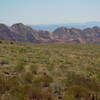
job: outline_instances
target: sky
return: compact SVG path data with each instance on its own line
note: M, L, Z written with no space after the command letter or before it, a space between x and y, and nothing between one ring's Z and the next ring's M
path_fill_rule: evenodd
M0 23L4 23L10 25L15 23L19 23L20 22L26 24L56 24L73 23L79 23L93 21L100 21L100 0L0 0Z

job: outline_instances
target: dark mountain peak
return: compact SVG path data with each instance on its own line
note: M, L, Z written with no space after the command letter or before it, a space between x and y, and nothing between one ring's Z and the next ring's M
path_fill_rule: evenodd
M83 29L73 28L69 28L70 30L74 30L81 31Z
M13 24L11 27L11 29L16 29L23 30L36 31L38 30L35 30L28 26L23 24L24 23L16 23L18 24Z
M16 30L23 30L27 28L25 25L21 23L18 23L13 25L12 24L11 29Z
M44 31L40 30L42 31L38 31L38 35L43 38L46 39L50 38L52 33L48 31Z
M60 27L55 30L55 31L62 30L64 31L68 29L64 27Z
M89 43L100 43L100 28L96 26L92 28L88 28L81 30L83 29L71 28L66 28L62 27L58 28L53 32L53 36L65 41L75 42L86 43L84 42Z
M13 24L12 27L21 27L26 26L22 23L15 23L17 24Z
M11 29L11 31L22 34L31 33L35 32L37 31L32 29L32 28L25 25L21 23L17 23L17 24L12 25L10 29Z
M92 28L87 28L83 30L82 29L83 34L91 34L89 35L93 34L97 34L96 30L97 32L99 30L100 32L100 28L96 26Z
M9 40L16 41L16 37L15 39L16 35L16 34L11 31L9 27L4 24L0 24L0 40Z
M78 35L79 35L79 33L83 30L75 28L71 28L59 27L61 28L57 28L53 33L53 35L58 35L60 37L58 38L63 37L63 39L64 39Z
M56 31L63 31L67 32L72 31L81 31L81 29L75 28L68 28L64 27L60 27L55 30Z
M6 25L1 23L0 24L0 28L2 26L6 27Z
M41 31L37 31L40 33L51 34L52 32L40 30Z
M7 26L4 24L0 24L0 30L6 30L4 29L9 30L8 26Z
M37 31L32 29L32 28L21 23L17 23L17 24L12 25L10 28L11 31L21 36L22 38L21 39L22 41L33 42L37 42L37 34L36 36Z
M32 31L32 28L23 24L24 23L16 23L18 24L13 24L11 27L11 28L16 29L31 29Z
M93 29L96 30L100 30L100 27L96 26L94 26Z

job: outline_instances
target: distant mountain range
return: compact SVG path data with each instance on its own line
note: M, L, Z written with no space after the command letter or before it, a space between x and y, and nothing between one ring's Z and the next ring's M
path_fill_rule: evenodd
M56 40L52 39L52 36L50 35L51 33L47 31L43 31L33 30L32 28L21 23L17 23L19 24L15 24L10 27L7 26L3 24L0 24L0 40L9 40L22 42L26 42L39 43L53 42Z
M94 26L96 27L88 28L82 29L76 28L72 28L60 27L56 29L52 32L44 30L38 30L32 29L32 28L21 23L16 23L18 24L15 24L10 27L7 26L3 24L0 24L0 40L9 40L14 41L25 42L40 43L48 43L63 42L69 42L84 43L100 43L100 27ZM89 25L88 23L87 25Z
M80 23L74 23L60 24L55 24L47 25L43 24L39 25L33 25L31 24L27 26L31 26L33 29L40 30L44 30L51 31L51 32L60 27L73 28L78 28L82 29L89 28L96 26L100 27L100 22L98 22L94 21L94 22Z

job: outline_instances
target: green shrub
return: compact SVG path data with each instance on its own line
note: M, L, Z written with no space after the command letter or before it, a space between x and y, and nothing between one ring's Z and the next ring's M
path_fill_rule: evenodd
M34 65L36 64L31 64L30 66L30 70L33 74L37 74L38 70L38 66Z
M14 68L14 70L20 72L20 71L24 71L24 69L26 64L27 63L23 61L25 60L19 60Z
M11 63L10 62L8 58L0 58L0 65L3 65Z
M2 44L4 42L0 40L0 44Z
M65 95L63 100L77 100L74 96L73 94L65 94Z

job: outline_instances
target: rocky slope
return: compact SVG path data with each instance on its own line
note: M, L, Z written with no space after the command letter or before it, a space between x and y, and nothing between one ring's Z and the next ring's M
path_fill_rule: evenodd
M71 28L66 28L62 27L58 28L53 32L46 31L40 30L35 30L30 27L25 25L21 23L17 23L19 24L15 24L10 27L7 26L3 24L0 24L0 40L7 40L18 41L25 42L40 43L44 43L59 42L70 42L85 43L100 43L100 28L98 27L88 28L81 30L83 29Z
M53 32L53 36L66 42L72 42L87 43L100 43L100 28L99 27L87 28L83 30L74 28L66 28L62 27L57 29Z
M26 42L41 43L50 42L54 41L53 37L52 37L50 32L46 31L40 31L34 30L30 27L23 25L25 24L19 23L17 24L15 24L10 27L5 26L7 25L1 24L0 25L0 40L8 40L17 41Z
M0 24L0 40L7 40L20 41L18 40L22 37L20 35L15 33L11 31L10 30L6 25L2 24Z

